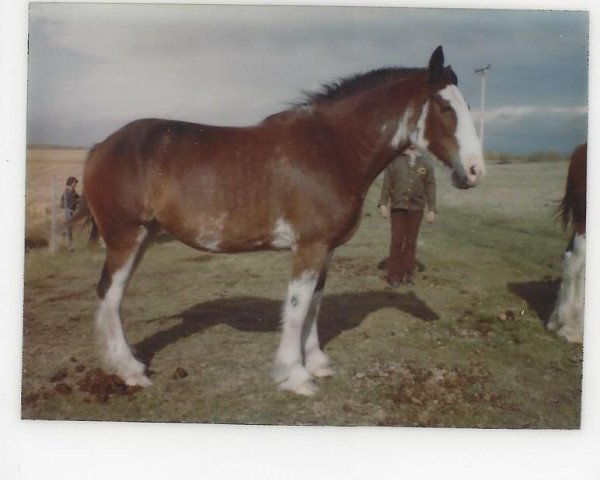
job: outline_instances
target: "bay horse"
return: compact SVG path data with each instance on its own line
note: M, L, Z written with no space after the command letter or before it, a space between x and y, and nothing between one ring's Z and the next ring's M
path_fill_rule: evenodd
M570 224L572 231L571 238L563 257L562 278L554 310L547 324L547 328L566 338L569 342L578 343L583 342L584 310L585 254L586 220L586 192L587 170L587 142L577 147L571 156L564 195L559 206L558 212L565 230Z
M441 45L432 54L427 68L385 68L350 77L306 95L306 99L249 127L224 127L160 119L140 119L127 124L92 149L86 161L83 178L86 202L77 218L93 217L106 246L106 257L97 289L100 302L96 315L97 332L107 365L129 385L151 386L143 365L134 356L123 334L120 307L125 288L153 233L161 228L188 246L205 251L226 253L265 250L292 250L291 278L282 314L282 333L271 376L281 389L309 396L318 390L312 379L335 374L327 355L320 348L317 330L317 317L328 268L334 249L349 240L358 227L364 200L370 185L397 154L413 143L451 168L451 179L455 187L465 189L475 186L486 173L482 150L466 100L457 87L457 77L450 66L445 66Z

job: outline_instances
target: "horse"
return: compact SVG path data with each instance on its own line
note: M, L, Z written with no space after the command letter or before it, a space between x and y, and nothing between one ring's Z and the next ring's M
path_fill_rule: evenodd
M546 325L549 330L556 331L558 335L564 337L571 343L581 343L583 339L584 311L585 255L586 220L587 145L586 142L576 148L572 154L569 166L565 191L557 212L565 229L571 226L571 238L563 256L562 277L554 309Z
M194 249L224 253L290 249L292 256L291 276L281 318L281 336L271 374L279 389L309 396L318 390L313 378L333 376L335 371L319 344L317 318L329 265L335 248L349 240L358 227L364 201L370 185L396 155L411 143L431 154L451 169L451 181L459 190L474 187L485 175L485 162L469 108L457 85L457 78L451 66L444 66L444 55L441 45L432 53L426 68L387 67L341 79L312 92L305 92L304 99L254 125L245 127L225 127L162 119L140 119L129 123L92 148L86 160L83 177L85 200L77 219L93 217L107 250L97 290L99 305L94 320L105 363L129 385L146 386L153 384L145 373L145 366L135 358L124 336L119 309L126 287L152 236L161 229Z

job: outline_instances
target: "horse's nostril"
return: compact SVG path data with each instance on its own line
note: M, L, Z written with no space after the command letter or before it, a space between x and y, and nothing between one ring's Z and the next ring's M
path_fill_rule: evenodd
M477 177L478 175L478 170L476 166L471 166L469 170L470 175Z

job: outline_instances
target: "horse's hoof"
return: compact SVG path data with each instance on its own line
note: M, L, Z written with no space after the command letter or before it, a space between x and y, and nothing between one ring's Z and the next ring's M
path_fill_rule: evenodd
M123 379L125 384L129 386L133 386L148 387L153 385L153 383L147 376L142 373L131 375Z
M334 376L336 372L331 365L329 359L326 354L320 351L316 351L309 356L306 360L306 364L305 366L307 371L314 376L320 378L326 377L330 377Z
M281 363L275 363L272 368L271 375L272 380L276 383L279 384L287 379L289 374L289 366Z
M557 316L553 315L552 315L546 325L546 329L550 331L557 331L560 327L560 325Z
M317 387L312 383L312 376L302 364L295 364L291 366L276 363L273 369L273 378L279 385L280 389L303 395L312 395L317 391Z
M334 368L329 365L324 365L326 366L322 366L315 369L309 370L311 374L318 378L332 377L335 376L336 372Z
M315 364L312 365L307 363L306 368L309 373L318 378L333 377L336 373L335 369L327 362L324 363L315 365Z
M121 361L115 369L115 373L123 380L126 385L131 386L147 387L153 385L152 381L145 375L146 366L131 355L130 358L125 361Z
M580 333L574 332L564 326L557 332L558 337L559 336L560 336L564 337L569 343L583 343L583 335Z
M312 380L308 380L298 385L292 385L287 381L280 384L279 387L281 390L285 390L299 395L308 396L312 396L318 391L318 387L314 384Z

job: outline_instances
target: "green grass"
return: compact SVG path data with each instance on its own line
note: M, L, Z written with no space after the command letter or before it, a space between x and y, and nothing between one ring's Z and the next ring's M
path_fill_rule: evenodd
M23 376L23 418L327 425L385 425L506 428L579 428L580 416L582 347L568 344L544 329L543 322L552 308L566 236L552 218L553 209L561 194L567 165L559 162L490 165L487 179L476 189L464 192L451 188L445 171L438 171L438 220L432 225L422 225L417 257L424 266L413 289L387 290L377 263L387 255L390 226L377 215L378 184L374 185L366 201L361 228L350 242L337 250L329 274L319 324L325 350L338 370L335 378L318 381L320 393L309 399L277 391L270 379L270 368L279 338L279 313L289 274L290 254L266 252L237 255L214 255L197 252L175 241L151 246L131 283L122 310L128 340L149 363L154 386L128 396L114 395L103 403L77 386L89 370L99 365L94 346L93 315L96 305L94 290L103 260L103 250L90 252L84 248L85 234L78 235L76 250L51 255L44 249L26 253ZM50 378L61 369L68 374L61 382L73 388L71 393L59 393ZM173 377L178 366L189 374L184 378ZM515 316L503 319L508 310Z

